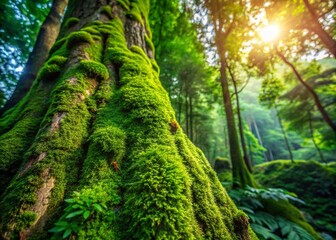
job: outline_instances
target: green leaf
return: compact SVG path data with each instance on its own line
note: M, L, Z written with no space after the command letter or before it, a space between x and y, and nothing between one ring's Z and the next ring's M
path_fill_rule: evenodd
M66 228L67 227L55 227L51 229L47 232L51 232L56 233L64 231Z
M64 227L68 226L68 222L64 221L59 221L54 224L57 226L66 226Z
M70 203L76 202L75 201L75 199L65 199L65 202Z
M86 210L83 214L83 216L85 220L89 217L90 213L91 212L87 210L87 212Z
M85 211L83 210L80 210L73 212L67 215L66 218L72 218L81 214Z
M67 229L64 233L63 235L63 239L67 238L71 233L73 231L71 229Z
M102 212L103 212L103 211L102 207L98 204L94 203L96 204L93 204L94 208L99 211Z

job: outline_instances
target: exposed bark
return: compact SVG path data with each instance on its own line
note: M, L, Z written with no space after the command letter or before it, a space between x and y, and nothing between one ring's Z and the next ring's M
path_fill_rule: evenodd
M0 109L0 116L7 110L17 104L25 95L31 87L33 82L37 76L37 73L44 63L48 56L49 51L55 42L57 37L60 30L61 20L65 9L68 3L68 0L53 0L51 9L42 25L36 40L33 50L29 56L29 57L22 74L12 95L8 101L7 101L2 109Z
M287 60L287 58L278 50L277 49L277 54L283 61L286 64L290 67L298 80L306 89L312 96L316 106L318 110L321 114L324 120L330 127L334 132L336 135L336 125L332 120L327 112L323 106L317 94L313 88L305 81L303 79L293 64Z
M334 40L330 34L325 30L323 28L320 22L319 21L319 17L315 11L313 7L309 2L309 0L303 0L305 6L310 14L311 20L309 23L313 24L307 27L308 30L314 32L319 38L324 45L330 52L335 58L336 56L336 40Z

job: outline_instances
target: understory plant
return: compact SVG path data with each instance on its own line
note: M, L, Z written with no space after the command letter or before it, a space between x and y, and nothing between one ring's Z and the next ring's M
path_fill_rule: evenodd
M314 240L314 237L310 235L307 231L295 223L288 220L282 217L272 215L266 212L262 203L265 200L281 201L279 200L298 202L304 204L302 200L298 199L295 194L280 188L268 188L258 189L248 186L244 188L231 189L228 193L239 209L244 211L248 216L250 220L250 225L259 238L263 240L269 239L278 240L284 239L291 240ZM226 186L228 184L222 183Z

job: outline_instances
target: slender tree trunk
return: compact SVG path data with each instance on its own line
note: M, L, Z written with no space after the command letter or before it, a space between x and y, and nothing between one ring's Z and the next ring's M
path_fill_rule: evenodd
M306 89L312 96L314 101L317 108L321 114L324 120L333 130L336 135L336 123L335 125L327 112L322 105L319 98L317 94L311 86L305 81L303 79L293 64L289 62L286 58L281 52L277 50L277 55L291 68L298 80Z
M217 41L217 47L220 60L220 72L221 76L220 78L222 90L224 108L226 115L227 124L229 141L230 151L230 156L232 164L232 168L234 183L234 187L242 187L246 185L257 186L250 174L241 154L240 146L235 121L231 100L231 97L229 89L227 75L226 70L227 72L227 66L226 61L224 58L224 52L222 48L223 44L221 44L221 41ZM216 36L217 40L221 36Z
M224 141L224 147L225 149L229 149L230 147L228 142L228 138L227 127L226 125L223 125ZM229 155L229 151L225 151L225 157L229 158L230 157Z
M178 95L178 112L177 117L178 115L178 123L181 123L181 120L182 106L181 91L180 91Z
M307 27L308 30L314 32L319 38L324 45L330 52L335 58L336 56L336 42L328 32L324 30L320 22L319 23L319 18L315 11L313 7L309 2L309 0L303 0L304 4L306 7L310 15L312 21L308 23L313 23Z
M192 97L193 96L189 95L189 116L190 120L189 121L190 129L189 133L190 131L190 140L193 141L194 141L193 132L194 134L193 130L194 132L193 125L193 106Z
M249 140L248 142L249 156L253 165L255 164L253 157L253 155L251 143Z
M258 127L254 118L252 116L252 121L254 128L256 132L257 137L260 145L263 147L264 147L261 136L259 132L259 131ZM266 163L268 160L267 156L265 151L264 154L264 156Z
M309 120L309 126L311 137L311 138L316 149L319 155L321 162L326 162L320 149L318 145L315 140L314 135L314 129L312 123L311 113L312 112L308 111L308 115L309 117L308 122Z
M42 66L47 58L49 51L55 42L58 35L60 29L61 21L64 11L68 3L68 0L53 0L52 6L50 11L42 25L36 40L33 50L29 56L29 57L22 74L12 95L8 101L7 101L2 109L0 109L0 116L7 110L18 103L27 93L36 77L39 70Z
M273 154L272 149L269 149L270 156L270 160L273 161L274 159L274 158Z
M290 146L287 135L284 128L282 124L281 118L277 109L277 107L275 107L276 114L278 119L279 125L284 138L284 139L288 152L291 162L295 163L294 162L294 160L293 156Z
M229 72L233 83L235 95L236 97L237 112L238 120L238 127L240 136L241 144L243 152L243 158L246 165L250 173L251 172L252 174L253 168L252 170L252 165L247 153L246 145L245 140L243 125L241 116L240 107L239 97L237 89L237 83L236 81L233 73L229 66L228 65L228 70Z
M75 27L65 32L65 39L61 39L55 44L53 53L42 68L23 104L10 111L0 122L7 121L6 127L1 125L0 148L1 156L7 156L0 161L0 171L13 161L20 166L11 182L6 184L0 199L1 239L61 239L67 236L71 239L199 239L205 238L222 239L244 239L255 238L253 232L249 231L248 219L240 213L228 196L202 152L191 143L177 123L167 93L162 87L158 77L158 71L150 46L147 42L151 39L147 21L150 1L116 1L70 0L67 16L78 20ZM15 155L19 148L22 154Z
M189 115L189 103L188 99L187 90L185 90L185 115L186 133L188 137L190 137L189 126L189 122L190 118Z

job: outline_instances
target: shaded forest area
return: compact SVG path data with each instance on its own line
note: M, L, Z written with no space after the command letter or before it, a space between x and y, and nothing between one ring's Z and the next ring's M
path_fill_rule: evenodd
M254 0L250 1L204 0L171 1L149 0L52 0L22 1L4 0L0 5L0 73L0 239L7 239L299 239L336 239L336 30L336 1L309 0L287 1Z

